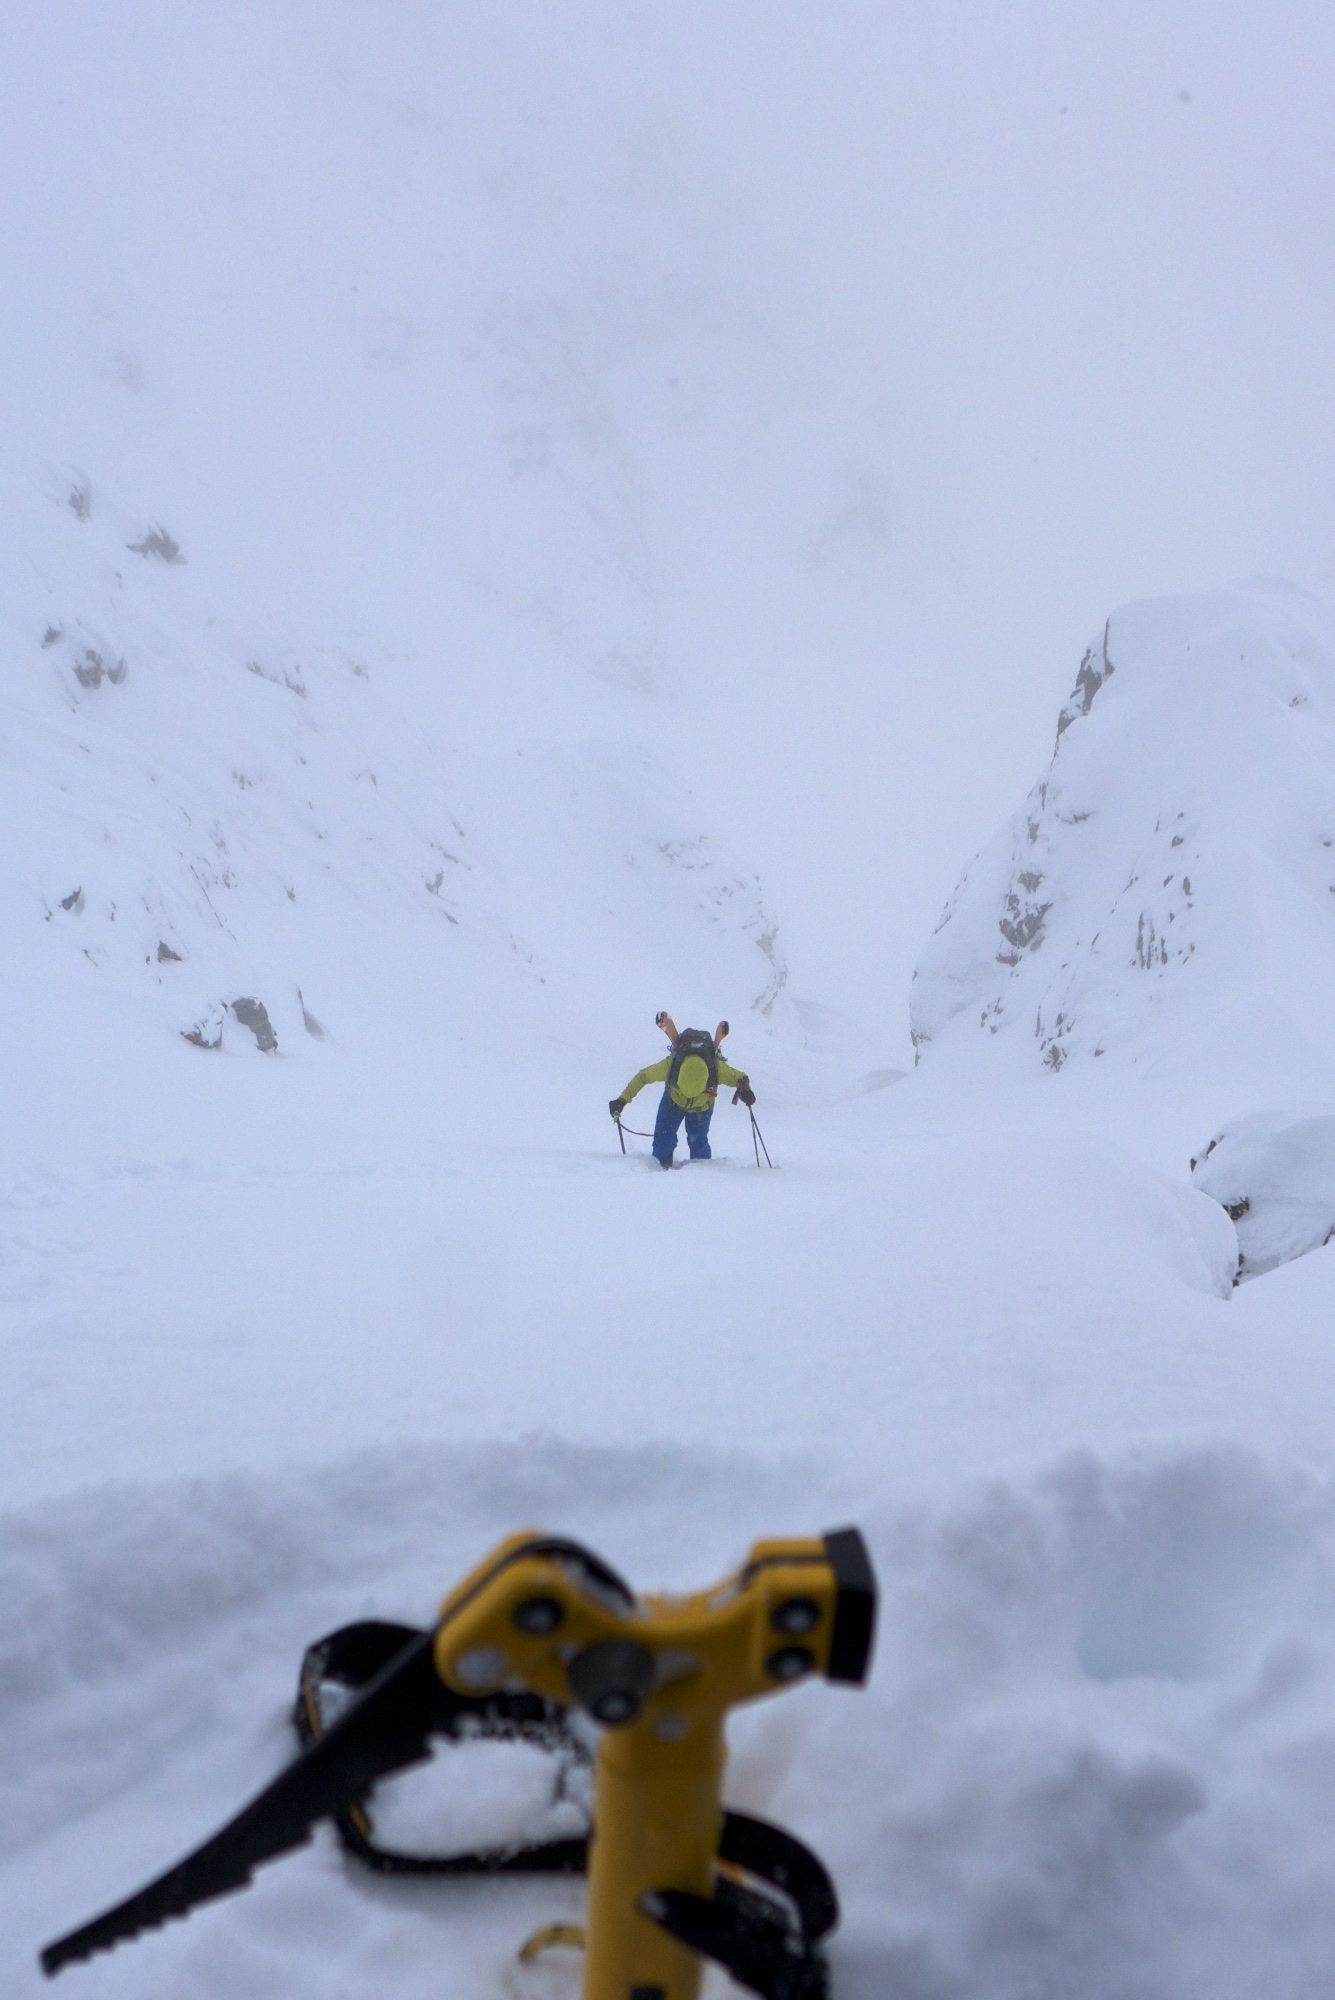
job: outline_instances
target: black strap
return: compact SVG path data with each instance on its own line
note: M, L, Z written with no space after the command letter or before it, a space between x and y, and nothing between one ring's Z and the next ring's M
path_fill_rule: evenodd
M587 1867L587 1835L523 1846L463 1851L448 1855L423 1855L386 1848L376 1843L366 1807L354 1806L334 1815L334 1823L344 1848L366 1866L382 1874L446 1876L507 1873L584 1873ZM303 1658L292 1721L304 1750L318 1742L325 1728L323 1689L330 1684L353 1691L361 1689L418 1633L412 1628L380 1621L363 1621L335 1631L310 1646ZM501 1692L473 1697L458 1694L441 1684L433 1733L453 1738L480 1738L530 1742L572 1764L590 1764L590 1752L570 1727L567 1710L534 1694Z
M838 1902L830 1876L819 1858L791 1833L768 1822L730 1810L725 1813L719 1851L720 1859L772 1884L792 1903L804 1939L813 1944L832 1932L839 1920Z
M711 1898L670 1888L642 1898L641 1910L686 1946L722 1965L736 1982L768 2000L825 2000L829 1971L820 1944L838 1922L838 1907L833 1885L821 1861L791 1834L764 1821L737 1813L726 1813L720 1844L720 1861L744 1872L748 1880L720 1871Z
M828 1990L828 1969L822 1952L795 1937L764 1897L722 1879L712 1899L681 1890L661 1890L641 1899L641 1909L672 1936L701 1955L720 1963L737 1983L768 2000L823 2000Z

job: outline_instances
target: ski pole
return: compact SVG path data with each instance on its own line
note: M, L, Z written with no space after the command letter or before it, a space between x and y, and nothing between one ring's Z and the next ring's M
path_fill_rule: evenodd
M753 1141L758 1142L758 1149L756 1155L756 1163L759 1167L759 1152L763 1149L767 1165L772 1169L773 1165L754 1114L754 1110L749 1108L750 1112L751 1124L753 1132Z

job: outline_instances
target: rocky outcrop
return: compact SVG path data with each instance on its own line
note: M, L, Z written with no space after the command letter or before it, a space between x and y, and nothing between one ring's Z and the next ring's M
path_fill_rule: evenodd
M1059 713L1053 761L1015 817L966 870L914 974L910 1022L919 1057L970 1041L1006 1050L1021 1064L1056 1071L1071 1061L1141 1060L1195 1038L1222 1052L1269 1037L1335 1050L1335 647L1323 607L1286 586L1256 585L1130 606L1113 614L1080 662L1071 696Z
M1219 1202L1234 1222L1240 1249L1235 1284L1259 1276L1330 1242L1335 1235L1335 1116L1297 1118L1279 1111L1266 1111L1239 1118L1215 1133L1191 1164L1193 1185Z

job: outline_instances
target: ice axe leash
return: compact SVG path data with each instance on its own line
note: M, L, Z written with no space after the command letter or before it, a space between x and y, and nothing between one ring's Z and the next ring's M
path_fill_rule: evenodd
M318 1820L331 1817L360 1859L393 1873L576 1872L587 1863L589 1882L583 2000L697 2000L703 1957L715 1960L764 2000L821 2000L827 1981L820 1943L838 1920L833 1890L820 1862L789 1834L721 1806L727 1710L815 1675L855 1686L865 1681L874 1637L876 1584L861 1534L849 1527L817 1538L757 1542L740 1571L697 1595L636 1597L608 1565L574 1542L525 1532L505 1540L447 1596L432 1631L376 1624L344 1628L307 1652L297 1712L304 1752L212 1838L128 1900L45 1948L40 1958L47 1975L248 1883L256 1866L308 1841ZM425 1760L432 1736L511 1735L561 1748L572 1704L599 1725L591 1838L446 1857L402 1856L376 1846L365 1804L377 1780ZM328 1680L358 1690L326 1727L319 1687Z

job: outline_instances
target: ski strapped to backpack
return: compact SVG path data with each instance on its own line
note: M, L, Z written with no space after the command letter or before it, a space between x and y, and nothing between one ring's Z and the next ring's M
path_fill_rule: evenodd
M303 1753L213 1838L126 1902L46 1948L41 1961L48 1974L249 1882L255 1866L307 1841L320 1818L332 1817L348 1850L382 1873L590 1873L583 2000L697 2000L702 1957L714 1959L764 2000L821 2000L828 1979L820 1945L838 1920L834 1892L821 1862L789 1834L720 1805L726 1710L819 1672L831 1681L861 1684L870 1661L876 1586L860 1534L845 1528L819 1539L758 1542L737 1574L696 1596L635 1599L616 1573L577 1543L529 1533L505 1541L447 1597L433 1631L372 1622L343 1628L307 1649L295 1716ZM430 1738L488 1736L533 1742L558 1758L558 1797L572 1769L590 1755L569 1711L574 1704L599 1725L592 1835L437 1856L405 1854L378 1844L365 1804L377 1780L427 1758Z

